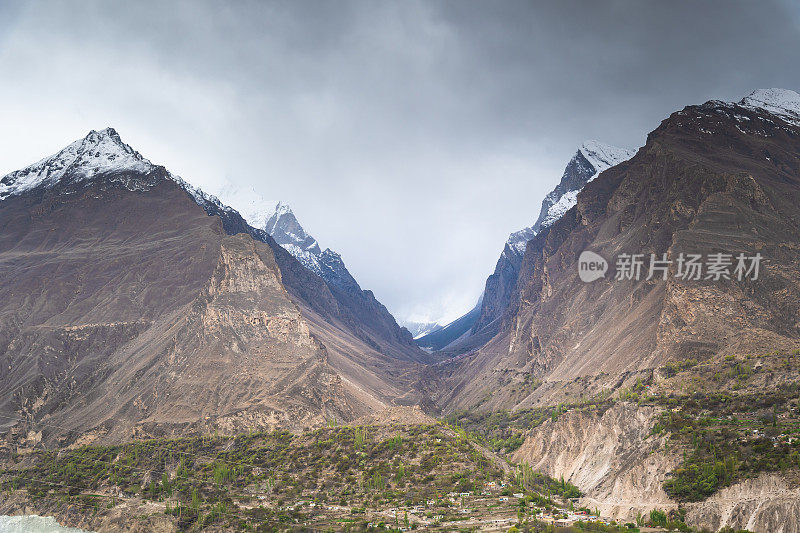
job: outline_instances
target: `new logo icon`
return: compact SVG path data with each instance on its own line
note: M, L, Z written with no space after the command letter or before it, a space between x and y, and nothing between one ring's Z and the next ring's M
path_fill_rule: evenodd
M604 277L608 269L608 262L601 256L594 252L586 250L580 254L578 264L578 271L580 279L584 282L588 283Z

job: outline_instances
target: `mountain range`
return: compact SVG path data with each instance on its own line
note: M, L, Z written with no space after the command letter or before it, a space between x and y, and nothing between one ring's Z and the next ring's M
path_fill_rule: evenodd
M710 101L674 112L654 130L633 157L602 172L578 192L575 205L528 241L510 302L500 316L497 334L472 352L441 362L435 403L453 415L472 413L465 421L500 412L536 418L537 429L522 431L526 439L512 457L552 477L568 479L584 492L581 502L608 515L630 520L653 509L670 509L698 527L794 532L800 527L797 487L790 480L799 466L776 457L794 453L800 370L795 354L800 353L800 272L797 261L800 230L800 96L791 90L759 90L737 102ZM607 261L608 271L589 283L579 278L580 255L588 250ZM628 254L662 262L657 275L628 276L621 260ZM736 257L761 258L758 276L735 276ZM698 275L687 275L685 259L696 255L704 270ZM728 459L732 476L708 470ZM714 258L721 260L721 276L712 269Z
M511 234L476 306L464 316L415 339L347 270L339 255L318 245L284 203L239 211L141 156L111 128L92 132L51 157L0 178L0 424L0 452L11 461L41 447L111 444L149 437L253 433L265 429L301 430L346 424L347 452L357 458L366 423L396 408L415 407L415 421L439 416L441 438L456 438L464 456L498 456L510 480L523 486L540 471L575 504L630 523L649 515L709 529L800 532L798 425L800 398L800 95L786 89L757 90L737 102L712 101L679 109L663 120L636 152L587 141L574 155L531 226ZM431 439L418 466L431 469L442 457ZM587 251L599 268L591 281L581 276ZM393 438L375 441L384 452L408 444ZM375 470L361 484L384 488L380 471ZM751 270L737 276L737 258L750 261ZM642 260L640 273L630 269L634 257ZM697 258L695 276L687 271L690 258Z
M336 255L329 251L325 279L293 257L262 228L250 227L237 211L142 157L111 128L92 132L55 155L0 179L0 268L4 282L0 310L0 343L5 371L0 378L0 411L58 424L58 438L67 438L72 432L114 439L152 433L185 431L189 427L308 426L330 419L350 419L397 402L419 403L421 398L412 392L410 371L427 357L369 291L361 290Z

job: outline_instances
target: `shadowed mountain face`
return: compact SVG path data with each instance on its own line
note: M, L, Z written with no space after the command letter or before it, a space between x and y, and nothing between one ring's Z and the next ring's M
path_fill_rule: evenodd
M483 403L486 408L532 404L547 400L555 385L591 375L611 385L627 372L656 367L670 360L703 359L718 353L760 353L795 344L800 334L797 320L800 297L800 271L797 266L800 219L800 123L743 101L739 104L711 102L674 113L648 136L648 141L635 157L602 173L577 195L577 205L528 243L514 294L498 334L474 356L454 362L452 391L442 402L452 408ZM679 254L700 254L706 257L713 253L763 255L758 280L685 280L675 277ZM615 257L622 253L667 256L672 262L667 279L615 280ZM602 279L586 284L578 278L578 255L588 248L609 260L610 272ZM545 386L528 387L531 376Z
M462 353L480 347L499 332L501 318L508 307L514 293L527 243L543 230L549 227L575 204L578 192L601 172L632 157L635 152L594 141L586 141L568 163L557 186L543 199L538 217L533 225L515 232L510 235L498 260L493 274L487 278L484 291L476 307L440 331L418 338L417 343L426 349L444 352L440 356Z
M137 436L218 429L228 431L278 426L294 428L317 426L331 419L350 420L394 404L417 404L425 400L412 391L417 359L426 357L368 291L343 292L307 270L263 232L250 228L236 212L149 162L121 142L114 131L94 132L62 153L0 180L0 278L0 365L0 402L1 426L23 428L19 418L47 422L49 435L71 440L76 437L118 440Z
M479 303L468 313L450 323L416 339L417 344L427 350L434 351L446 351L451 345L459 345L470 337L472 328L479 316L481 311L481 302L477 302Z

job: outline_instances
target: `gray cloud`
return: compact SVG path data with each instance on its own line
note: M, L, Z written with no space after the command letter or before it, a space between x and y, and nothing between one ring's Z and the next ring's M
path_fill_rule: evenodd
M413 315L451 318L474 303L508 233L534 221L542 196L553 186L570 155L587 137L633 148L672 110L713 98L737 100L754 88L776 86L800 90L798 7L791 2L464 2L315 2L86 2L0 3L0 143L0 174L20 168L91 130L113 124L124 139L150 158L213 193L232 183L290 203L303 224L324 245L340 251L353 274L401 319Z

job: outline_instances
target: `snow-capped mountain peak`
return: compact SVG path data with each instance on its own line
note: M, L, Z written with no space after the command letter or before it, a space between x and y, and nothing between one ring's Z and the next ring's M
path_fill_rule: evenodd
M518 231L511 234L506 243L513 254L521 257L525 250L528 241L532 239L541 230L550 226L576 204L578 192L590 181L596 178L600 173L609 168L629 159L634 155L636 151L616 147L594 140L589 140L584 142L569 162L559 183L545 198L537 221L531 226Z
M776 88L770 88L768 89L757 89L740 101L739 104L745 107L762 109L781 118L787 122L800 126L800 94L792 90Z
M72 143L57 153L23 169L11 173L0 179L0 200L13 195L20 194L40 186L52 186L61 180L64 176L69 175L76 181L90 179L98 175L130 171L146 173L153 169L154 165L140 154L123 142L116 131L111 127L98 131L92 130L83 138Z
M337 286L351 288L357 285L347 270L339 254L329 249L323 250L317 240L307 232L299 222L289 204L282 201L267 201L253 189L245 191L232 185L223 188L220 194L227 204L232 206L250 226L266 233L279 245L286 250L308 269Z
M275 242L291 254L305 267L335 286L349 290L360 289L346 268L339 254L328 248L323 250L316 239L307 232L299 222L289 204L282 201L268 202L254 191L244 195L239 190L229 189L223 193L250 226L265 232L273 238Z
M619 148L594 140L589 140L584 142L579 151L595 169L594 177L604 170L629 159L636 153L634 151L624 148Z
M292 245L316 255L320 255L322 253L319 245L315 239L305 231L305 230L300 224L289 206L282 202L278 202L275 206L274 210L271 216L267 219L263 229L268 233L281 245Z

